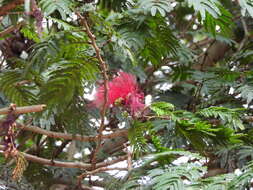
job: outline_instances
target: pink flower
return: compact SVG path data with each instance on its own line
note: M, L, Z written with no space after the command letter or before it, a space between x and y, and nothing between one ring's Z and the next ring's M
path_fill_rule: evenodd
M119 76L115 77L111 82L110 80L108 86L109 84L107 107L117 104L117 102L122 105L133 115L143 110L145 106L143 102L144 102L144 94L139 90L138 85L136 81L136 79L133 75L123 72L119 72ZM93 103L96 107L101 109L104 103L104 86L103 84L99 86L95 95L95 99Z

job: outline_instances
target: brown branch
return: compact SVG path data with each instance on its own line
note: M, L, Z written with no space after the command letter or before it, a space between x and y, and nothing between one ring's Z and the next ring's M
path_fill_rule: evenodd
M204 46L205 46L213 42L215 40L211 38L208 38L208 37L204 39L197 42L193 43L188 47L193 50L200 49Z
M116 159L108 161L101 162L97 164L98 169L100 167L105 167L119 162L123 161L127 159L127 155L123 156L121 156Z
M29 131L40 134L45 135L52 138L59 138L67 140L74 140L84 142L98 141L100 137L96 136L86 136L70 134L55 132L43 129L39 127L33 126L27 126L19 124L17 124L17 127L21 128L23 130ZM127 130L120 130L113 133L104 135L101 135L100 139L109 139L122 136L127 136L128 132Z
M75 168L89 170L93 169L93 168L92 164L77 162L70 162L54 161L36 156L22 152L22 153L27 160L33 162L38 163L43 165L47 165L56 167L71 168ZM111 165L118 162L122 161L127 158L125 157L120 157L120 158L110 161L98 163L96 165L96 169L107 166ZM0 150L5 150L5 146L1 145L0 146ZM1 153L3 153L2 151Z
M128 171L132 170L133 167L132 162L132 155L131 151L127 149L127 159Z
M97 158L97 162L99 162L104 161L108 156L106 155L114 155L114 153L121 153L124 148L124 142L125 144L128 140L127 136L123 137L123 136L121 137L117 137L114 139L112 139L104 141L104 142L98 153L99 157Z
M11 12L7 12L6 15L17 15L24 14L24 11L15 11Z
M76 162L68 162L54 161L47 159L36 156L30 154L24 153L22 153L27 160L33 162L38 163L44 165L54 166L58 167L71 168L88 169L92 168L91 167L91 164L80 163ZM4 146L0 145L0 150L4 150L5 148Z
M30 84L32 82L28 80L24 80L16 83L15 84L16 87L22 86L26 84Z
M110 42L113 40L109 39L108 40L104 42L101 46L103 47L110 43Z
M97 59L98 59L100 67L101 68L104 81L104 102L100 113L101 117L101 123L98 132L98 143L95 149L92 154L91 163L92 163L94 168L95 168L96 164L96 155L99 150L101 146L102 133L105 127L105 118L107 105L108 99L108 94L109 86L108 84L109 78L107 74L108 69L107 66L100 53L100 50L96 43L96 38L94 34L91 31L87 21L85 17L84 17L78 12L77 11L76 15L80 18L81 22L81 24L85 27L85 31L90 39L92 45L95 50Z
M241 51L243 47L248 40L249 35L250 35L248 30L247 25L243 17L242 16L241 20L244 32L244 37L240 43L238 47L237 52Z
M33 144L31 147L24 150L23 153L26 153L32 150L42 146L46 141L48 139L46 138L40 143L38 144L40 145ZM8 168L10 166L15 162L15 158L13 158L6 164ZM20 144L17 148L18 150L20 148Z
M0 8L0 16L6 15L8 12L9 11L24 3L24 0L15 0L1 7Z
M189 20L188 24L186 26L183 30L180 36L182 38L184 38L186 33L189 29L191 26L195 21L197 17L197 15L194 15L191 20Z
M115 168L102 167L100 168L99 168L89 172L86 172L84 173L79 176L78 177L78 183L81 187L82 183L81 185L82 178L83 179L88 176L91 176L98 173L108 171L117 170L121 171L125 171L129 170L126 168L114 167Z
M214 125L220 125L221 123L221 119L217 119L213 118L211 119L206 120L211 124ZM241 118L242 121L248 123L252 123L253 121L253 116L245 116Z
M6 36L5 35L10 33L14 31L19 29L19 28L25 24L25 22L23 21L21 22L20 22L13 26L11 26L7 28L0 32L0 37Z
M42 104L43 105L34 105L30 106L18 107L14 110L13 111L12 113L15 114L22 114L34 112L40 112L44 110L45 107L46 109L46 105ZM9 114L11 110L10 109L9 107L5 108L0 109L0 115L4 115Z

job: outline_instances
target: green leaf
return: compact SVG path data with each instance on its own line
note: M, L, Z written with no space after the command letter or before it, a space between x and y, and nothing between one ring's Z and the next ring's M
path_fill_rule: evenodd
M150 106L151 110L152 110L159 116L163 116L170 115L171 113L171 111L173 111L175 107L174 106L173 104L166 102L155 102Z
M22 106L36 104L37 100L36 95L36 88L32 82L29 82L30 78L25 78L20 70L12 70L14 71L10 71L2 72L0 75L0 90L7 98L10 102L15 104L18 106ZM26 85L19 85L18 83L23 81L27 81L29 83Z
M240 6L241 6L241 12L243 16L247 16L246 15L247 12L252 18L253 16L253 4L252 0L240 0L238 1Z
M34 42L38 42L36 43L40 42L40 39L38 35L34 30L35 29L33 29L29 27L22 27L22 29L20 30L23 35L27 38L34 41Z
M253 98L253 86L249 85L245 84L247 85L244 85L240 87L235 91L240 92L242 98L246 100L248 105L249 104L252 102Z
M221 107L211 107L200 110L196 113L199 114L205 117L210 117L219 118L226 123L228 123L228 126L233 125L231 126L235 129L239 129L243 130L244 128L244 126L242 121L240 118L240 111L244 111L246 109L240 108L242 109L232 109Z
M142 8L145 12L148 11L150 11L151 15L154 16L159 12L163 18L164 16L165 18L167 12L168 14L172 9L173 11L173 7L171 6L171 2L170 2L166 0L140 0L139 2L138 0L137 6L138 8Z
M41 0L40 3L39 3L46 16L50 15L56 11L58 11L60 14L62 19L65 20L67 16L68 14L69 16L72 12L71 9L73 5L74 2L71 0L58 0L54 1L46 0Z

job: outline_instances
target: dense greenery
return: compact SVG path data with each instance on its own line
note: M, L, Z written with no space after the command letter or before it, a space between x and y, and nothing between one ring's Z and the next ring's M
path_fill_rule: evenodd
M117 177L114 173L103 170L97 172L92 168L85 170L78 168L52 167L42 163L30 162L27 167L19 181L12 181L11 172L19 164L0 155L1 174L0 179L0 188L15 189L91 189L95 186L110 190L118 189L191 190L251 189L253 176L253 127L252 123L253 77L253 4L252 0L101 0L97 1L89 0L78 1L72 0L0 0L0 48L1 52L0 79L0 107L8 107L11 102L19 107L41 104L48 105L43 112L25 114L19 117L16 122L25 125L37 126L48 131L61 132L75 135L92 136L98 135L99 123L103 114L93 106L89 98L94 88L104 81L103 74L104 70L83 21L87 21L103 60L108 67L108 75L110 81L120 70L135 75L141 89L147 97L152 97L151 105L146 105L145 111L136 117L126 112L122 106L116 104L106 110L106 133L114 133L126 128L129 135L103 139L101 143L92 141L82 142L54 138L17 128L18 132L15 138L19 151L38 156L52 161L79 162L91 164L95 152L97 162L102 163L109 160L117 159L128 154L128 172L118 172L124 177ZM77 181L77 175L88 174L82 181L82 187ZM126 161L120 166L127 167ZM91 176L99 176L99 181Z

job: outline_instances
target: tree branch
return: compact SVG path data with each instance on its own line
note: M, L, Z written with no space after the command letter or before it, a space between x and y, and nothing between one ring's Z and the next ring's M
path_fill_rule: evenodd
M78 183L81 187L82 183L81 185L82 179L83 179L88 176L91 176L98 173L106 171L118 170L121 171L125 171L129 170L126 168L122 168L116 167L114 168L102 167L100 168L99 168L89 172L86 172L82 174L79 176L78 177Z
M127 159L127 155L123 156L121 156L116 159L108 161L101 162L97 164L97 168L101 167L105 167L119 162L123 161Z
M24 0L15 0L1 7L0 8L0 16L6 15L8 12L9 11L24 3Z
M93 168L92 164L77 162L70 162L54 161L36 156L22 152L22 153L27 160L33 162L38 163L44 165L67 168L75 168L88 170L92 170ZM96 169L103 167L105 167L127 159L127 156L122 156L117 159L109 161L98 163L96 165ZM0 146L0 150L5 150L5 146L1 145ZM1 153L3 153L2 151Z
M91 167L91 164L88 164L76 162L68 162L54 161L47 159L36 156L30 154L24 153L22 153L27 160L33 162L38 163L44 165L54 166L58 167L71 168L88 169L92 168ZM0 145L0 150L4 150L5 148L4 146Z
M244 37L240 43L238 47L237 52L241 51L243 47L247 41L249 36L249 33L247 25L243 17L241 17L241 20L243 28L245 35L244 33Z
M37 105L27 106L14 108L16 109L11 112L14 114L22 114L34 112L40 112L44 110L45 107L46 109L46 105L42 104L43 105ZM9 107L5 108L0 109L0 115L5 115L9 114L11 110L10 109Z
M96 38L94 34L91 31L87 21L85 17L84 17L78 12L77 11L76 15L80 18L81 22L81 24L85 27L85 31L90 39L91 40L91 44L95 50L97 59L98 59L100 67L101 68L104 81L104 102L100 113L101 115L101 123L98 132L98 143L95 149L92 154L91 162L95 169L96 163L96 155L98 152L101 146L102 133L105 127L105 118L107 105L108 99L109 83L108 85L109 78L107 74L108 69L107 66L100 53L100 50L96 43Z
M0 32L0 37L6 36L5 35L10 33L17 29L18 29L26 23L23 21L21 22L20 22L13 26L11 26L7 28Z
M59 138L67 140L74 140L84 142L98 141L100 137L96 136L84 136L76 134L77 135L71 134L62 133L58 132L55 132L47 130L34 126L27 126L19 124L16 126L23 130L30 131L39 134L45 135L52 138ZM127 130L120 130L113 133L104 135L101 135L100 139L109 139L122 136L127 136L128 132Z

